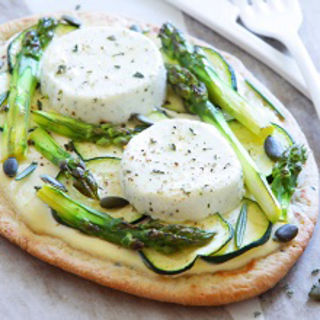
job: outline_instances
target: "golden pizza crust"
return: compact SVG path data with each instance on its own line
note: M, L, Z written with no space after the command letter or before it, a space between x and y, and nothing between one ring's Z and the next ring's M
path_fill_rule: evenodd
M87 253L75 250L59 239L43 235L37 235L27 228L5 198L0 196L0 233L26 251L44 261L80 276L110 287L146 298L188 305L222 305L254 297L273 287L286 274L301 255L306 247L312 235L318 214L318 171L312 151L308 148L309 156L307 163L300 178L299 187L294 198L293 211L299 224L299 234L293 241L267 256L253 261L248 265L240 270L219 272L211 274L182 275L178 277L162 276L155 274L148 273L109 261L97 258ZM101 13L92 13L72 12L71 14L78 17L87 24L102 25L115 25L128 26L132 24L132 20L108 15ZM32 16L7 23L0 26L0 44L16 33L36 23L40 16ZM297 142L307 144L305 137L291 114L279 103L279 107L286 116L285 126ZM254 79L252 75L246 70L240 61L226 53L225 56L238 72L250 79ZM270 98L270 93L259 84L258 88ZM61 16L61 13L55 15Z

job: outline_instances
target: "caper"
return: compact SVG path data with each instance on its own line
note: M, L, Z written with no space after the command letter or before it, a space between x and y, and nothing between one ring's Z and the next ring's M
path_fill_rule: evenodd
M318 285L314 285L311 289L309 293L309 297L314 300L319 301L320 301L320 286Z
M125 199L120 197L114 196L109 196L102 198L100 201L100 206L106 209L122 208L123 207L129 204L129 202Z
M13 157L10 157L4 162L3 167L4 173L8 176L12 178L13 177L17 174L18 169L19 165L17 159Z
M65 186L59 181L52 177L48 175L45 174L40 176L41 180L57 189L67 192L67 190Z
M82 22L78 19L72 16L68 15L63 15L61 18L67 22L69 24L76 27L80 27L82 24Z
M272 136L268 136L264 142L264 149L267 155L271 160L275 161L279 160L279 159L283 153L285 151L283 147L276 138Z
M296 237L298 233L298 227L292 224L285 224L276 230L275 235L275 240L281 242L286 242L290 241Z
M141 114L133 114L132 117L141 123L142 123L149 126L153 125L154 123L153 121L149 119L145 116Z

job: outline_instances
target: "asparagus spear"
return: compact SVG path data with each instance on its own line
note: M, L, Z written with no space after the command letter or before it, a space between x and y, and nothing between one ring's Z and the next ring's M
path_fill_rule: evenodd
M188 42L181 31L177 29L170 23L166 23L162 27L159 34L162 44L162 51L171 61L174 60L194 73L196 77L206 85L209 95L210 101L224 109L255 134L265 137L271 134L274 129L270 122L265 118L261 114L258 109L253 109L243 97L242 97L220 78L211 66L208 60L200 47L195 47Z
M106 123L107 124L95 125L86 123L75 119L71 117L64 116L59 114L41 111L33 111L32 116L35 122L46 130L51 131L70 138L75 141L84 141L93 142L102 145L112 145L110 144L121 146L126 145L136 132L133 130L123 128Z
M280 206L264 176L260 174L259 170L246 150L241 144L229 127L221 111L214 106L208 99L208 93L205 85L201 82L188 70L177 65L166 65L167 69L168 82L176 93L182 98L188 111L198 115L202 121L214 125L225 137L230 143L237 155L242 165L246 185L268 217L271 222L276 222L279 218L281 211Z
M49 185L44 185L37 193L38 197L56 211L58 218L65 224L71 227L79 230L89 235L96 236L129 249L138 250L148 247L162 253L173 253L189 247L206 245L212 238L216 234L211 231L202 230L198 228L188 227L174 224L168 225L164 225L156 221L151 221L143 224L135 225L130 224L121 219L116 219L107 214L95 210L71 199L67 194Z
M98 192L98 187L96 182L92 174L87 170L84 162L80 159L74 159L71 154L70 154L58 145L58 143L42 128L39 127L30 134L30 138L35 147L40 153L54 164L64 171L67 176L71 176L73 179L73 183L74 187L86 196L95 199L99 199Z
M285 221L287 218L287 211L293 194L297 186L297 180L302 168L305 163L307 159L307 152L304 146L292 145L282 155L274 167L272 173L273 181L271 187L278 200L281 204L282 210L282 217Z
M10 93L8 99L9 110L4 127L2 139L3 149L3 159L5 160L9 157L15 157L20 160L26 155L28 146L27 141L29 125L30 111L30 104L32 96L39 81L40 61L44 51L54 35L54 30L57 25L57 20L50 18L41 18L34 29L29 30L25 35L22 42L22 48L18 55L13 70L10 85Z

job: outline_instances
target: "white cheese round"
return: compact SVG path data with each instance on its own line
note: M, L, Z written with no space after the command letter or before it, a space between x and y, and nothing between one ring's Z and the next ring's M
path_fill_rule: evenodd
M244 191L241 165L235 153L227 141L214 126L197 121L181 119L160 121L135 137L130 141L123 155L120 175L122 190L125 196L138 211L149 215L154 218L166 221L184 221L188 220L197 221L217 212L225 213L235 208L242 199Z
M161 106L165 96L166 74L161 54L155 44L142 34L118 27L87 27L70 33L53 41L44 54L41 71L41 91L49 97L51 107L62 114L72 116L87 122L96 123L108 121L115 123L127 122L132 113L147 114L154 108Z

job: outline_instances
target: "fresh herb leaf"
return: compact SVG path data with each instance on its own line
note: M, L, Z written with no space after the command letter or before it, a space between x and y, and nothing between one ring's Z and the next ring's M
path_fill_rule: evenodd
M317 275L318 275L320 271L320 269L314 269L313 271L312 269L311 275L314 275L312 276Z

